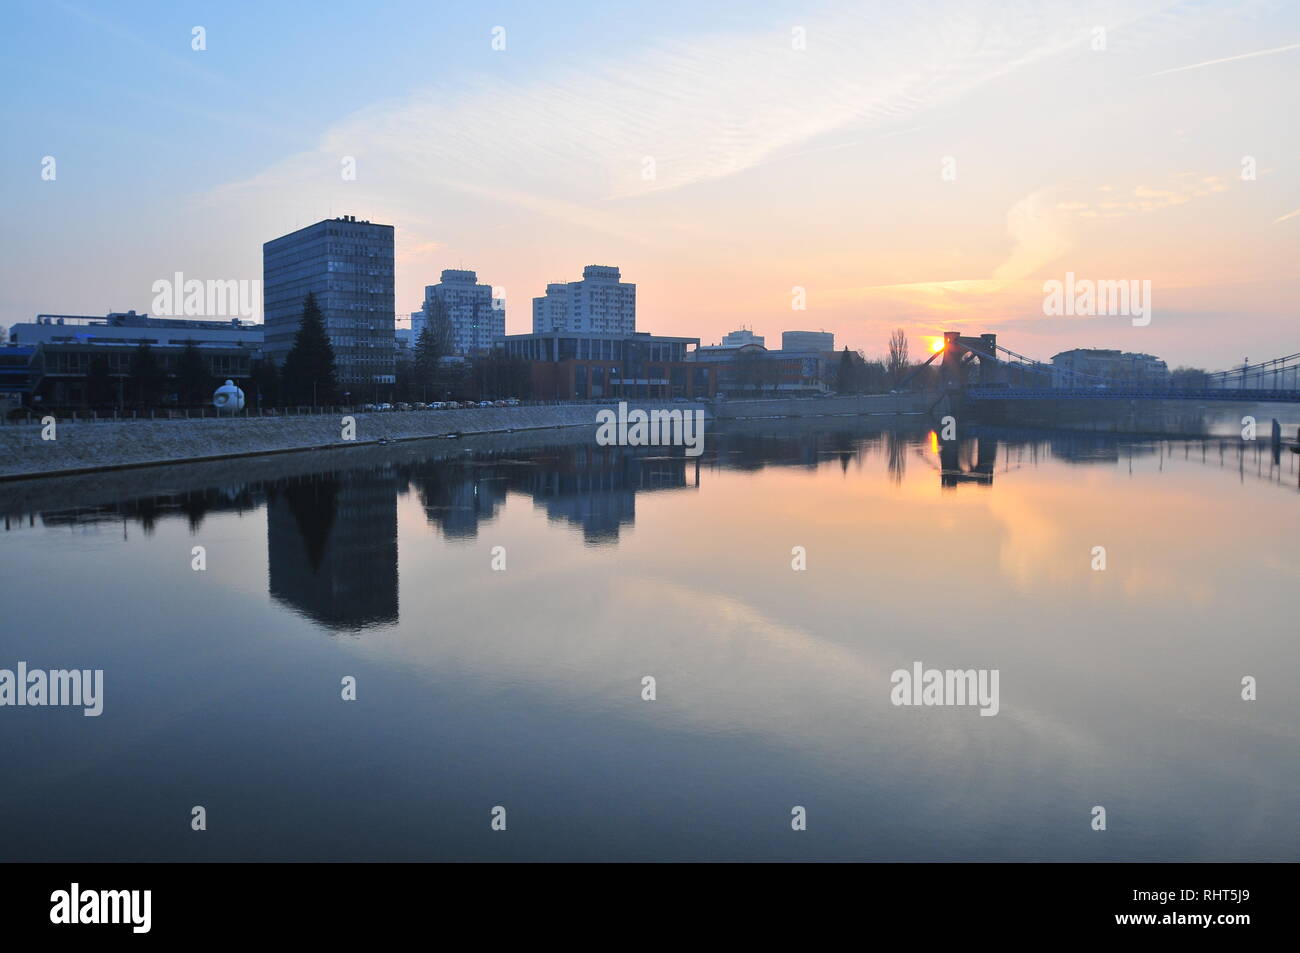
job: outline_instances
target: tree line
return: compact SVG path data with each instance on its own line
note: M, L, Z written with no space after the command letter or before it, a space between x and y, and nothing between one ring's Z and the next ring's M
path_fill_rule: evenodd
M409 355L400 355L395 365L395 384L385 385L377 399L400 402L496 399L506 397L529 398L531 379L528 362L496 352L464 361L446 362L454 347L450 320L443 303L435 299L436 305ZM301 406L331 406L375 400L375 393L344 393L340 384L337 358L315 295L308 293L292 346L281 366L267 357L253 362L248 379L236 381L245 392L246 404L250 409ZM115 374L106 355L96 355L90 362L86 379L85 402L92 407L210 407L214 391L221 383L209 370L198 345L189 340L170 371L146 342L133 351L125 376Z

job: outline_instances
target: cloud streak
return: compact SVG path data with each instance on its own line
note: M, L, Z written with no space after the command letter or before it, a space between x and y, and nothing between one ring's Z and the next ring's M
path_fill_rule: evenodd
M1225 57L1160 71L1150 74L1151 77L1164 75L1253 58L1273 55L1289 51L1300 50L1300 42L1284 46Z

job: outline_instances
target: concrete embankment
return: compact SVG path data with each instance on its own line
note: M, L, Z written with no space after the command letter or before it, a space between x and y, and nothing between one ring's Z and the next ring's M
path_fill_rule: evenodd
M351 448L385 442L576 427L594 428L598 410L615 404L555 405L352 414L356 429L353 440L345 440L344 415L152 420L57 420L51 440L41 423L0 426L0 480L241 457L310 450ZM645 409L700 410L720 420L749 418L914 413L924 411L926 402L918 395L797 400L788 399L723 402L718 404L629 402L629 406Z
M714 416L719 420L770 417L812 417L846 415L889 415L925 413L935 401L936 394L908 393L906 394L840 396L814 399L792 398L728 400L712 405Z

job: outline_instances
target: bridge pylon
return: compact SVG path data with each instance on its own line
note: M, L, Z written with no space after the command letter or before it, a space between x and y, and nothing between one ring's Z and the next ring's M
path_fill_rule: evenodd
M959 332L945 331L943 356L940 367L940 377L941 389L948 391L962 391L971 384L973 373L981 386L999 386L1007 382L1004 363L998 357L996 333L983 333L977 336L964 336Z

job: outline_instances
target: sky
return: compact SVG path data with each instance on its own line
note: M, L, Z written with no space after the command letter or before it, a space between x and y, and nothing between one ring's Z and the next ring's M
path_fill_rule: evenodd
M638 288L637 330L717 341L734 328L749 327L778 347L781 330L832 330L837 343L879 357L893 327L906 329L915 355L942 331L996 332L1002 345L1039 359L1078 345L1155 353L1170 363L1216 369L1300 351L1300 5L1290 2L961 2L496 3L109 3L9 0L0 37L5 139L0 164L6 227L0 231L0 325L37 315L151 311L153 283L179 273L202 280L261 280L261 243L324 218L346 214L395 225L398 327L444 268L469 268L505 293L508 333L531 331L531 301L549 282L578 280L585 264L617 265ZM1151 282L1150 323L1122 315L1047 315L1044 282L1078 280Z

